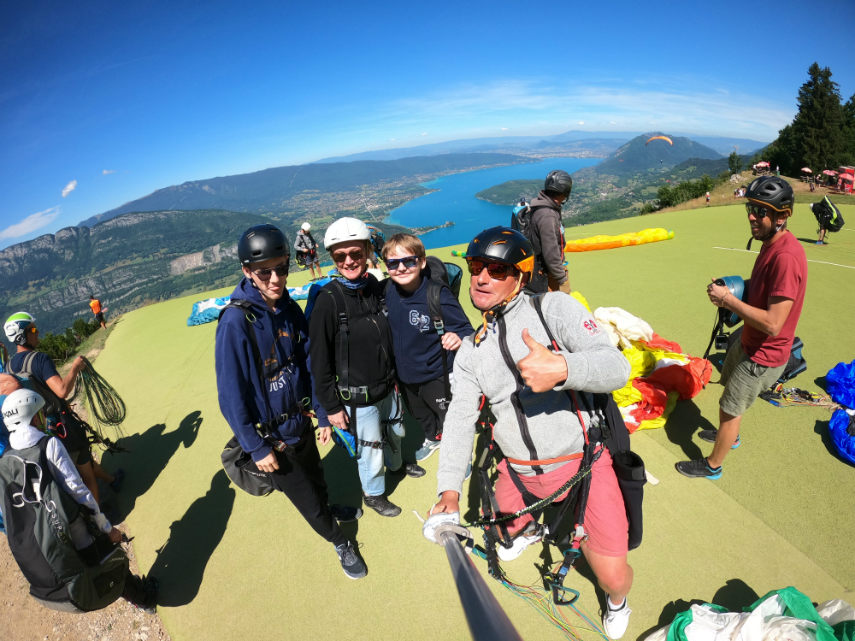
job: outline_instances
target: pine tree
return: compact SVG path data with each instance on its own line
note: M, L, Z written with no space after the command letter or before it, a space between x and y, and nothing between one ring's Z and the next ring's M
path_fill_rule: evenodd
M802 158L792 158L794 173L802 163L816 171L828 168L834 168L842 161L844 144L843 115L840 95L837 83L831 80L831 70L827 67L821 69L817 63L813 63L808 71L810 78L799 90L798 98L799 110L792 124L796 147L801 149Z
M847 165L855 165L855 94L853 94L843 107L844 148L842 162Z
M741 160L737 152L733 151L728 158L728 164L731 174L738 174L741 170Z

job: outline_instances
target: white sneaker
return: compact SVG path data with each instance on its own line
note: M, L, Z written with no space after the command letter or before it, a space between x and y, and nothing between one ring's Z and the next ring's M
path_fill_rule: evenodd
M606 602L607 606L602 619L605 632L612 639L620 639L625 634L632 610L628 607L628 603L625 599L623 606L617 610L613 610L609 596L606 594Z
M511 548L507 548L498 543L497 548L497 554L500 560L507 562L517 559L527 547L540 541L544 532L541 527L537 525L533 527L530 525L513 539Z

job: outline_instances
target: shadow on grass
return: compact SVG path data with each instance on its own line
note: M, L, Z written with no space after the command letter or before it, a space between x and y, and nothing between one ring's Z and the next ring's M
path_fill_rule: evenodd
M735 578L727 581L713 596L712 603L723 607L730 612L741 612L760 598L756 591L740 579ZM676 615L687 610L693 605L701 605L707 602L702 599L694 599L686 600L680 599L667 603L661 612L657 623L640 634L637 638L640 641L659 629L669 625L673 622Z
M105 452L102 458L102 465L109 470L121 468L125 471L125 477L120 492L104 506L108 510L111 520L117 523L121 522L132 512L137 498L149 490L180 445L189 448L195 440L202 422L201 412L197 410L188 414L180 423L177 429L166 433L166 424L156 424L141 433L123 437L116 444L126 449L126 452L116 453Z
M171 524L169 538L157 552L157 556L148 574L159 580L158 604L162 606L181 606L190 603L198 593L207 563L223 536L232 511L235 495L225 471L221 469L212 476L210 488L207 493L193 502L182 517Z
M685 455L690 459L697 459L703 456L702 452L692 439L693 434L698 430L716 428L709 420L702 416L700 410L694 402L689 400L678 402L665 424L665 432L671 442L681 447Z

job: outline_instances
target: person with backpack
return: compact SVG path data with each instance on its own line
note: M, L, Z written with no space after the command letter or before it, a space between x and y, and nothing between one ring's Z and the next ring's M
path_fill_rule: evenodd
M157 582L152 579L141 579L130 573L124 552L114 547L122 541L123 535L100 510L96 499L84 483L61 440L47 435L32 423L46 403L37 392L19 387L8 394L2 404L3 420L9 432L9 448L0 459L0 506L4 515L9 544L14 557L30 586L30 593L46 605L56 607L68 602L76 609L87 611L104 607L120 595L141 608L154 609L157 597ZM103 536L113 545L104 547Z
M47 401L48 426L55 434L64 440L65 445L86 485L100 504L100 497L96 479L102 479L117 492L124 477L124 472L118 468L114 474L109 473L93 458L85 427L71 410L66 399L74 391L76 378L87 364L82 355L75 358L68 372L64 377L60 376L53 362L47 354L37 351L39 335L35 317L26 312L17 312L7 319L4 328L8 341L16 345L16 351L10 359L7 368L8 373L23 379Z
M443 422L451 397L450 382L455 353L463 339L474 331L457 298L443 278L446 266L438 259L432 259L429 266L424 246L419 237L399 232L388 239L383 248L383 256L390 278L386 288L386 299L393 342L397 375L403 399L410 413L421 424L425 437L423 444L415 454L416 461L426 460L439 447Z
M593 427L601 427L602 417L587 400L592 394L606 394L625 385L630 373L630 364L599 327L589 312L571 296L554 293L534 295L524 289L532 274L535 262L531 243L520 233L507 227L495 227L479 233L468 246L465 259L471 275L469 293L475 307L482 311L483 325L461 345L454 363L454 394L445 419L437 479L439 500L430 511L431 518L459 518L462 486L471 457L482 395L490 404L495 420L491 436L505 458L499 464L495 488L496 512L510 515L557 490L578 472L584 456L591 459L590 483L583 524L585 536L577 541L607 598L602 622L609 637L617 639L624 635L631 612L625 601L634 575L627 561L629 543L627 511L609 450L595 439ZM499 559L510 562L545 535L543 529L526 513L506 523L513 544L497 549Z
M317 253L318 244L310 233L311 227L310 222L303 222L296 236L294 247L297 252L297 261L304 269L308 267L311 270L312 280L319 279L323 277L319 262L318 251Z
M356 442L355 454L364 503L382 516L393 517L400 514L401 509L386 497L385 470L402 471L408 476L416 478L424 475L426 471L414 463L404 463L401 448L403 432L402 410L396 382L392 337L386 310L384 286L368 270L367 262L372 250L370 231L365 223L355 218L343 217L333 222L326 231L324 241L339 275L320 289L313 303L310 327L310 351L315 393L334 428L349 435Z
M361 510L345 506L328 506L326 486L310 414L314 410L318 420L318 440L324 445L331 439L326 410L313 398L307 322L299 305L289 297L286 286L290 259L290 244L281 230L269 223L247 228L237 244L243 277L231 295L229 304L221 314L216 333L215 361L219 406L240 447L251 460L247 463L253 472L265 474L273 488L284 493L316 533L334 546L345 575L352 579L365 577L368 572L355 544L349 540L336 522L353 521L361 516Z
M524 208L516 216L520 221L519 228L533 246L535 257L534 273L526 288L533 293L542 293L548 291L561 291L569 294L571 291L567 269L564 264L564 253L565 241L562 220L562 208L568 199L572 189L572 177L564 170L554 170L546 177L543 190Z
M792 349L796 328L804 302L807 280L806 256L799 240L787 228L788 218L793 214L794 192L788 182L778 176L761 176L748 186L746 210L752 236L748 246L755 239L761 241L762 245L754 264L745 301L733 294L723 280L719 283L714 279L707 287L708 298L716 307L730 311L744 321L741 338L729 346L721 371L721 380L724 390L719 401L719 427L700 431L699 438L714 443L713 452L707 457L675 463L677 471L690 478L719 479L722 473L722 464L729 451L740 446L740 428L742 417L762 392L775 384L786 368Z

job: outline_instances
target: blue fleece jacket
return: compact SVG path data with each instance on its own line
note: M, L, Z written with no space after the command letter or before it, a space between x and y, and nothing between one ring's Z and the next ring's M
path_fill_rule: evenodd
M271 311L252 282L244 277L230 298L250 301L255 321L250 325L242 308L228 308L219 321L216 334L215 363L220 408L242 448L257 462L267 456L273 447L260 436L254 426L272 415L295 414L301 409L315 409L320 427L329 425L326 413L314 399L308 348L308 326L302 311L286 292L276 305L275 311ZM275 434L287 444L295 444L311 425L309 417L297 414L279 425ZM254 331L264 368L270 406L269 412L248 331Z

